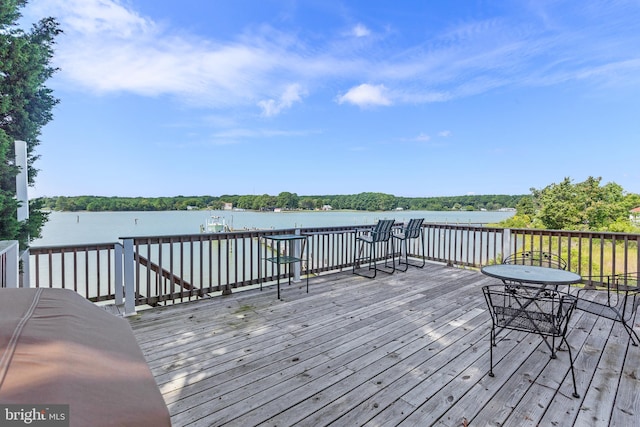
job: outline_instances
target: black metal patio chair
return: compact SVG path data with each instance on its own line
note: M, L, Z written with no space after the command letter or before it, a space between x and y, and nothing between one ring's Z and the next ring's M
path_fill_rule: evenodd
M426 262L425 257L424 240L422 237L422 225L424 221L424 218L418 218L416 219L410 219L407 225L399 232L393 234L393 238L399 240L399 246L400 252L398 266L399 264L398 270L403 271L407 271L409 265L411 265L419 268L423 268ZM419 239L418 245L421 250L421 254L422 262L418 264L413 264L409 263L408 255L409 253L409 242L413 239ZM400 266L404 264L406 266L402 270ZM403 251L404 253L404 263L402 259Z
M503 260L502 264L521 265L527 265L545 267L566 270L567 266L567 262L559 256L550 252L529 250L527 251L517 252L508 256ZM506 287L516 287L521 285L521 283L508 281L503 281Z
M567 269L567 263L564 259L557 255L549 252L541 251L531 251L524 251L515 253L507 257L503 260L503 264L509 264L528 265L555 268L565 270Z
M640 273L630 273L605 276L604 279L605 288L585 288L578 290L577 295L578 299L577 304L577 309L589 313L621 323L628 334L634 346L638 346L640 339L634 330L633 326L640 302L640 288L638 281ZM606 298L602 295L606 293Z
M354 252L353 273L359 275L370 278L375 278L378 270L390 274L395 271L394 250L394 239L392 239L393 232L392 228L395 220L391 219L389 220L379 220L375 227L366 234L356 235L354 242ZM374 270L371 276L360 272L361 262L366 260L368 263L368 270ZM379 258L378 253L378 249L383 249L384 253L384 268L378 268L378 264ZM392 265L389 270L387 263L389 255L391 253L392 261ZM389 245L391 245L391 252L389 252Z
M563 342L567 345L574 390L573 396L578 397L571 349L566 339L569 320L576 306L577 298L570 294L545 288L523 285L516 288L505 289L502 285L483 286L483 292L491 315L492 323L490 337L490 365L489 376L493 377L493 347L497 345L496 339L499 332L506 329L539 334L551 352L551 359L557 358L556 353L555 338L561 338L558 350Z

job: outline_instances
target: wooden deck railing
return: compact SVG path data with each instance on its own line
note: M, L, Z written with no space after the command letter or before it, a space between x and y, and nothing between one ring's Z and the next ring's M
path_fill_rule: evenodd
M122 285L122 243L112 243L81 245L34 247L30 247L30 287L42 287L71 289L94 302L116 300L123 297L117 294Z
M281 272L281 278L292 275L294 281L307 274L318 275L352 268L356 232L352 226L278 230L242 231L228 233L122 238L121 242L93 245L30 247L30 277L28 286L70 288L92 301L113 301L117 304L124 304L126 313L135 313L136 306L173 304L220 294L230 294L235 289L271 282L277 280L275 267L264 259L270 248L263 247L263 235L300 233L308 236L305 247L297 250L309 251L309 262ZM640 234L492 228L478 225L427 224L422 225L426 260L464 268L477 268L487 264L500 263L504 257L516 251L532 249L544 250L559 254L568 262L568 269L582 275L588 281L596 281L605 275L637 271L640 260L638 249ZM410 243L409 253L415 256L421 253L416 240Z
M581 275L587 282L602 283L605 276L624 273L637 272L640 264L640 253L637 246L640 241L640 234L619 233L607 232L543 230L529 229L515 229L510 231L510 244L504 250L510 253L520 250L538 249L557 254L567 261L567 269Z

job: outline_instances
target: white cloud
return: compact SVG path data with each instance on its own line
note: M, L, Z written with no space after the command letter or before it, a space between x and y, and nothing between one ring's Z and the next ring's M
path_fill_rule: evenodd
M122 2L107 0L51 0L46 2L36 0L30 14L42 16L56 16L64 32L58 37L54 63L61 71L55 76L73 88L100 94L115 92L129 92L145 96L173 95L187 102L201 105L220 106L255 103L260 93L269 92L276 86L269 73L293 61L281 58L281 46L258 38L253 40L217 42L174 32L126 8Z
M420 142L427 142L432 138L428 135L423 133L421 133L416 137L414 139L415 141Z
M364 37L368 36L372 33L371 32L367 27L362 24L358 23L352 30L351 34L356 37Z
M90 35L110 34L115 37L128 38L136 34L153 31L155 24L149 20L122 5L118 0L36 0L28 2L26 14L39 17L50 15L55 16L61 21L66 30L70 30L77 34Z
M266 129L258 129L236 128L215 133L212 137L219 138L232 138L245 139L252 138L275 137L302 136L312 133L311 131L294 131L288 130Z
M450 137L452 134L452 132L448 130L442 130L444 131L440 131L438 134L439 137Z
M64 32L57 39L54 63L61 70L54 78L74 89L99 93L127 92L147 96L174 96L186 102L215 107L260 105L265 116L277 114L299 102L306 92L298 91L279 93L291 81L310 89L335 86L334 80L355 81L383 81L394 87L393 95L384 87L365 84L352 88L337 100L361 106L389 105L401 103L430 103L471 96L507 86L550 86L576 80L586 86L636 87L640 85L640 62L635 54L639 39L632 22L639 9L631 3L593 6L587 15L568 5L549 3L522 22L516 13L496 18L458 22L429 38L414 40L412 45L399 45L385 38L366 43L356 39L371 36L371 30L360 23L350 29L351 40L344 41L344 33L333 39L330 32L322 39L261 25L223 39L209 39L157 22L133 9L134 2L122 0L30 0L24 10L25 17L33 22L43 16L56 16ZM554 17L552 27L548 17Z
M341 104L347 102L361 107L372 106L388 106L392 104L392 102L389 96L387 88L383 85L374 86L369 84L362 84L352 88L345 94L338 97L338 103Z
M258 106L263 110L263 116L269 117L277 115L284 109L290 108L295 102L301 102L302 96L306 95L306 91L298 84L292 84L288 86L278 100L271 99L258 102Z
M242 141L253 140L262 140L272 138L277 138L279 139L293 137L304 137L310 135L318 134L318 131L312 130L285 130L275 129L235 128L229 127L228 129L213 133L207 141L208 144L213 145L228 145L241 143Z

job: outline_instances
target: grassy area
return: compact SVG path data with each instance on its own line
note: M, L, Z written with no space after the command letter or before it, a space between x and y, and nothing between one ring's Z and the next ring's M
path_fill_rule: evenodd
M637 241L594 238L582 238L571 236L536 236L536 238L523 238L518 251L542 251L557 254L568 262L568 270L576 272L585 277L597 278L620 273L638 271L638 246Z

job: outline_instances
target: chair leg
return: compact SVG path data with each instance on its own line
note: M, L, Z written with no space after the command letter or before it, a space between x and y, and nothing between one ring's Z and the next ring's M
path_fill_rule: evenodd
M391 238L387 242L386 244L387 248L387 252L385 255L385 268L389 268L387 266L388 253L389 254L388 250L389 242L391 245L391 265L392 271L389 273L391 273L395 272L396 268L395 259L395 249L394 240L395 239Z
M567 341L565 336L563 336L561 341L564 341L567 346L570 362L570 367L572 378L574 390L573 395L573 397L577 398L581 397L580 396L577 391L576 381L573 363L573 358L572 354L571 349Z
M369 278L375 278L378 271L380 271L391 275L396 269L395 265L394 244L391 240L391 252L392 262L391 266L388 265L389 259L389 240L385 244L384 268L379 268L377 261L377 245L381 244L381 242L375 242L370 244L369 257L369 263L368 270L373 270L373 274L371 275L364 274L358 271L360 268L360 262L363 258L358 255L357 248L357 242L355 246L354 251L353 274L354 274ZM364 242L361 247L361 249L363 248Z
M354 243L354 257L352 273L363 277L370 278L375 278L375 269L372 276L367 275L362 273L358 271L362 268L361 263L364 258L361 256L364 248L364 242L361 243L360 248L360 253L358 253L358 243L357 238ZM369 262L368 269L371 270L371 253L369 253ZM371 248L370 251L374 250L374 248Z
M637 334L629 324L628 324L623 318L621 322L627 332L628 333L632 343L632 345L637 347L639 342L640 342L640 339Z
M422 256L422 262L417 264L415 263L410 263L408 259L408 255L409 239L402 239L404 243L405 255L405 260L403 263L400 255L399 260L398 265L404 264L406 266L404 270L397 268L401 271L406 271L408 268L408 266L411 266L419 268L423 268L426 264L425 252L424 243L424 239L422 239L422 236L419 236L420 241L419 246L422 250L421 254Z
M375 248L377 244L373 243L374 249L373 253L374 255L372 261L373 267L375 271L379 271L384 273L391 274L395 272L395 266L394 245L393 240L389 239L385 244L384 264L384 268L378 268L378 265L376 255ZM391 267L388 266L389 250L389 244L391 244L391 249L392 263ZM388 271L389 268L392 271Z
M372 262L373 264L373 275L371 276L366 276L365 274L365 277L374 278L376 277L377 271L376 266L375 268L376 251L376 247L375 243L371 245L371 246L369 254L369 260L368 269L371 270L372 268Z
M376 263L375 265L376 259L376 245L375 242L372 246L370 254L369 263L369 269L371 269L371 266L373 262L373 274L372 278L375 278L377 272Z
M495 330L492 326L492 328L490 332L490 367L489 374L490 378L495 376L493 372L493 348L496 344L495 343Z
M408 250L407 239L398 239L401 240L400 247L398 266L397 268L399 271L406 272L408 269L409 264L408 263ZM402 254L403 250L404 250L404 254L405 260L403 263L402 258ZM403 270L400 266L404 264L405 266Z
M358 255L357 242L355 244L354 251L353 274L372 279L376 277L377 269L375 265L376 253L376 243L370 245L368 260L368 270L373 270L373 274L370 275L357 271L361 269L360 261L364 259ZM362 242L360 249L361 254L364 247L365 242Z

